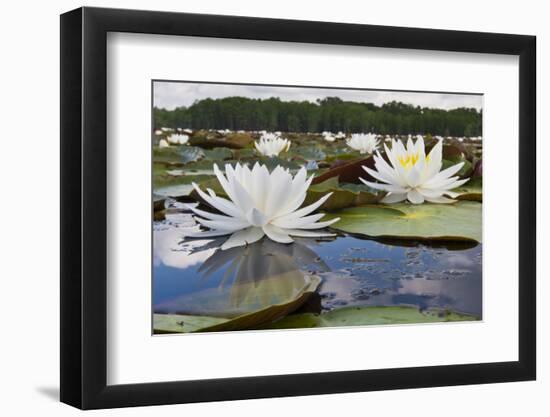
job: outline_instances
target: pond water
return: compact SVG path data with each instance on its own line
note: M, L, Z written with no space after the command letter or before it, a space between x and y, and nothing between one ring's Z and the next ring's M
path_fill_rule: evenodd
M253 245L222 251L218 248L225 239L182 239L184 229L195 224L188 212L176 211L166 215L166 220L155 222L153 227L154 245L153 309L155 313L181 314L232 318L242 314L257 311L270 305L286 303L312 288L316 289L299 311L322 313L349 306L412 306L420 309L439 308L482 317L482 246L472 244L428 246L419 242L381 242L344 234L326 240L300 239L289 245L279 244L264 238Z

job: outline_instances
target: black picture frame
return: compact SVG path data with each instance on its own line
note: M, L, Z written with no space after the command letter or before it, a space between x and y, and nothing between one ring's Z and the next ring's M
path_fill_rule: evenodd
M61 15L61 360L61 401L79 408L88 409L320 394L532 380L536 378L536 103L536 38L532 36L272 19L83 7ZM119 385L107 386L107 182L106 41L108 32L120 32L328 44L514 55L519 56L519 264L519 361L506 362L282 375Z

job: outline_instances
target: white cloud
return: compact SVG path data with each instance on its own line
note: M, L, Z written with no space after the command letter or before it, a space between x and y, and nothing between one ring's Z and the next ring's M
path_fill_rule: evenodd
M368 102L380 105L395 100L414 105L433 108L450 109L461 107L482 108L482 95L417 92L362 90L316 88L302 87L280 87L249 85L219 84L212 84L185 82L178 82L156 81L154 85L154 106L162 108L173 109L179 106L190 106L194 101L209 98L221 98L235 96L254 98L263 98L278 97L284 101L309 101L314 102L327 96L338 97L345 101Z

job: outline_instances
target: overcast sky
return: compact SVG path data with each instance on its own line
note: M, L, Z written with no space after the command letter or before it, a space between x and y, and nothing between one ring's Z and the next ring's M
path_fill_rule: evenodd
M409 104L432 108L449 109L464 107L482 109L482 95L428 93L388 91L358 90L330 89L294 87L277 87L250 85L213 84L159 81L154 83L154 106L171 110L180 106L190 106L194 101L209 98L221 98L235 96L254 98L264 98L277 97L284 101L309 101L314 102L318 99L329 96L338 97L346 101L367 102L379 105L395 100Z

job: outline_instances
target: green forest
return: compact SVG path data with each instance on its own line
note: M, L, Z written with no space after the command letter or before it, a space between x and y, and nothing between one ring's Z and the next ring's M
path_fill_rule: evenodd
M371 132L379 134L426 134L448 136L482 136L482 112L472 108L461 108L446 110L415 106L395 101L378 106L372 103L363 103L344 101L337 97L327 97L314 103L307 101L283 101L277 98L261 99L254 99L243 97L228 97L220 99L206 99L197 101L188 107L179 107L173 110L154 108L154 118L155 130L161 127L201 129L223 129L253 131L258 130L293 132L307 132L318 133L324 131L339 132Z

